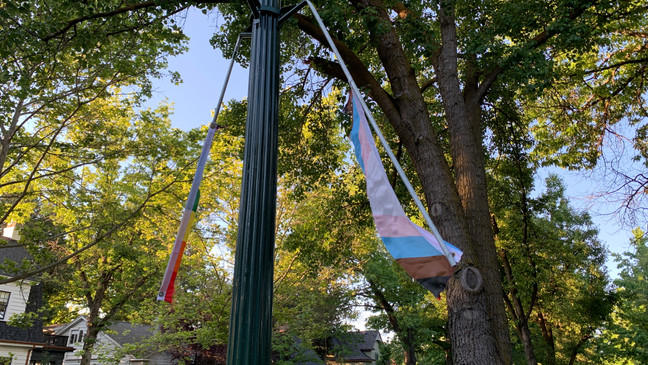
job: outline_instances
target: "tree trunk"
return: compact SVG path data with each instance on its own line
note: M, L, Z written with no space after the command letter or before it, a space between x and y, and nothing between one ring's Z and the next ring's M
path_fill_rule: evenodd
M88 323L88 332L83 344L83 351L81 360L80 365L90 365L91 363L92 354L99 330L93 327L90 327L90 323Z
M491 365L501 363L497 353L497 347L488 322L489 317L483 294L483 290L478 293L471 293L463 289L457 277L451 277L449 284L447 296L448 310L448 322L450 341L452 345L452 363L456 365L462 364L481 365Z
M470 102L471 109L469 114L460 89L456 60L457 49L453 7L449 13L440 12L443 41L437 74L451 137L452 158L454 165L455 178L451 175L437 137L431 129L429 114L415 75L396 33L391 26L387 27L389 18L383 8L379 13L384 23L377 25L379 31L369 31L388 76L400 118L389 118L407 150L414 164L424 190L429 210L444 237L465 251L464 262L476 265L482 273L485 290L476 294L463 293L456 280L449 282L448 301L449 312L455 316L449 319L449 330L455 363L478 360L490 364L511 364L510 341L502 297L502 291L494 242L490 222L480 124L481 112L478 100ZM467 317L462 314L474 306L482 306L486 310L474 312L483 316L482 321ZM479 333L490 337L472 337L476 343L470 345L465 342L465 332Z
M503 293L490 219L486 182L483 147L481 141L480 123L481 115L479 100L464 100L464 95L461 91L457 65L457 49L456 28L453 1L442 1L439 10L442 44L437 69L438 81L450 134L451 153L454 166L457 191L462 204L471 240L467 243L472 249L467 252L466 262L474 265L482 272L484 291L481 299L471 297L455 289L448 292L449 304L451 295L457 295L451 301L461 307L461 300L467 300L463 307L470 307L483 300L485 307L484 313L489 331L482 334L493 336L496 349L495 357L489 360L493 364L510 364L512 360L507 322L502 297ZM455 331L464 331L466 325L477 326L482 324L475 321L467 320L461 324L462 315L454 318L456 328L450 328L451 334ZM483 347L491 345L489 340L476 345L475 350L484 351L490 355L492 351ZM455 354L455 364L461 356L457 354L462 349L456 349ZM479 353L475 353L473 358L483 358Z
M90 365L91 363L93 349L100 329L97 325L98 319L99 308L91 308L90 313L87 320L87 333L86 337L83 341L83 350L80 365Z
M406 350L405 357L406 365L416 365L417 361L415 349L413 333L411 328L407 328L407 333Z
M541 311L538 311L538 323L540 326L542 332L543 338L548 346L549 351L548 352L547 363L550 365L556 365L555 345L553 335L551 329L546 322L544 317Z
M531 334L527 323L526 321L518 327L518 331L520 336L521 341L523 344L526 359L528 365L536 365L537 363L531 339Z
M575 363L577 355L579 354L582 348L588 340L592 338L592 331L586 334L587 335L582 336L578 343L577 343L573 349L571 354L570 357L569 365L573 365Z
M373 282L369 280L370 287L378 302L387 315L393 330L402 342L405 356L406 365L416 365L417 361L416 356L416 347L414 341L414 337L411 328L403 329L400 324L397 317L395 315L395 311L392 305L385 297L379 288Z

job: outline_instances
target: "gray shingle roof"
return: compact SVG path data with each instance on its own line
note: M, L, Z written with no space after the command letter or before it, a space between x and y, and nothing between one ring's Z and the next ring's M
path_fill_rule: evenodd
M361 331L357 332L351 332L339 335L331 339L331 343L334 350L345 362L366 362L375 361L376 359L371 358L367 353L372 351L377 340L380 341L380 335L378 331Z
M134 324L127 322L115 322L104 332L121 345L128 344L138 343L150 337L154 334L154 327L146 325Z
M24 260L28 260L28 261L32 259L28 252L23 246L19 246L17 241L8 239L4 237L0 241L0 275L11 276L17 274L14 272L10 272L10 270L7 270L7 264L13 262L19 267Z

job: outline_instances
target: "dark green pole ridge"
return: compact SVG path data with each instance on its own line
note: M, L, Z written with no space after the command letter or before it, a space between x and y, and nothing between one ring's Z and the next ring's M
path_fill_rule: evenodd
M231 317L227 356L227 365L271 364L271 352L274 237L276 207L277 151L279 85L279 43L278 20L279 15L278 0L262 0L254 13L259 17L253 21L253 27L248 97L248 113L245 137L244 161L237 244L236 248Z

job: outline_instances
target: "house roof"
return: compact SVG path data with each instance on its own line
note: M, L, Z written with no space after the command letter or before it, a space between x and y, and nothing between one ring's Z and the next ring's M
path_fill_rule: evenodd
M80 316L78 317L72 321L66 324L56 326L50 329L57 335L62 335L71 327L75 325L81 321L85 321L85 317L84 316Z
M6 263L14 263L19 266L23 261L32 259L28 252L23 246L19 245L17 241L9 239L5 237L1 237L0 244L0 275L8 276L12 276L16 274L15 272L11 272L4 267Z
M106 328L101 331L108 336L119 345L132 344L140 342L152 336L154 332L154 327L146 325L136 324L122 321L118 321L111 324ZM64 333L69 329L77 324L81 321L86 321L85 316L79 316L73 321L58 327L53 328L54 332L59 335Z
M299 338L295 337L293 352L290 356L290 360L292 364L299 365L323 365L324 363L317 353L312 349L308 347L304 346L303 341Z
M152 336L154 332L154 327L146 325L134 324L127 322L113 322L104 333L109 336L120 345L138 343Z
M369 362L377 360L368 355L374 348L376 341L382 342L378 331L359 331L357 332L349 332L331 338L331 343L334 350L345 362Z

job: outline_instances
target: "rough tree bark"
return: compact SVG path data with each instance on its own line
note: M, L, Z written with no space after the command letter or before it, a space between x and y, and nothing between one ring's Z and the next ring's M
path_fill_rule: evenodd
M458 360L467 352L474 351L472 358L482 359L488 363L511 363L511 349L506 316L503 304L500 276L489 211L483 146L481 140L481 100L475 100L476 96L466 97L478 94L472 91L471 83L467 83L463 94L461 90L457 64L457 44L456 27L453 1L442 1L439 8L439 15L442 42L437 68L437 75L450 135L450 144L457 190L464 210L464 217L470 233L470 240L467 244L471 249L467 251L466 263L475 265L482 272L484 288L483 298L475 298L468 301L483 300L486 309L485 318L496 348L495 357L484 359L484 351L491 355L493 350L487 347L489 341L477 340L463 345L467 350L455 350L455 363L466 363ZM459 339L466 330L466 324L460 322L454 323L452 317L462 305L462 291L453 290L448 293L450 324L449 333ZM477 323L466 321L474 327ZM470 345L476 346L472 351Z

